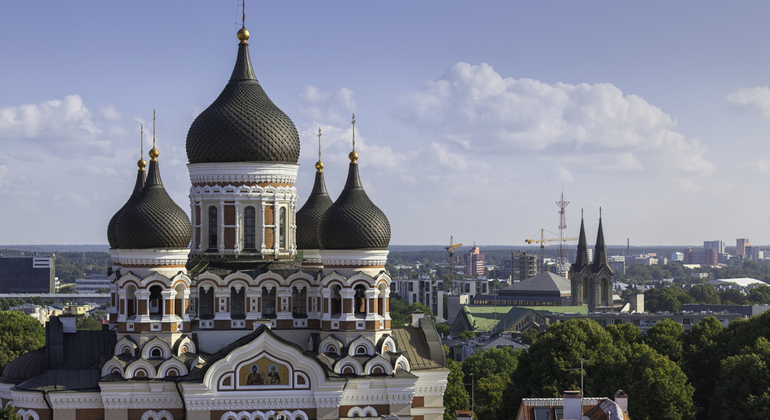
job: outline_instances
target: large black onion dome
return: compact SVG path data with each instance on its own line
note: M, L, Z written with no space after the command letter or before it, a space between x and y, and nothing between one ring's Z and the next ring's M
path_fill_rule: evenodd
M324 214L319 224L318 239L322 249L383 249L388 247L391 233L389 221L383 212L369 199L360 182L357 163L351 162L348 177L344 188L339 197Z
M244 40L239 45L238 56L230 81L216 100L195 119L188 132L186 147L189 163L216 162L272 162L297 163L300 150L300 142L297 130L290 118L271 101L255 77L249 56L248 45Z
M318 229L320 221L324 213L333 203L327 192L324 180L323 172L319 170L316 174L315 181L312 191L307 201L303 206L296 214L296 241L298 249L320 249L320 244L318 238Z
M17 384L25 381L43 373L49 368L49 362L46 356L46 348L43 347L20 356L6 366L2 375L2 379Z
M191 223L187 215L170 197L163 186L161 179L157 160L153 159L150 163L149 170L144 188L132 205L124 209L116 225L116 248L131 249L166 248L184 248L188 246L192 235Z
M116 233L116 226L120 216L124 209L131 206L141 193L145 183L145 173L144 166L140 166L137 177L134 189L131 195L127 201L113 216L108 224L107 237L111 248L118 248L118 241Z

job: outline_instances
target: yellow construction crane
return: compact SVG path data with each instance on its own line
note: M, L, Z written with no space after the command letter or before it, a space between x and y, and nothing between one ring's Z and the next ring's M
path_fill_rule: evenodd
M570 237L566 237L562 238L558 237L550 238L546 238L544 235L544 229L541 229L540 239L524 239L527 244L540 243L541 254L538 263L538 273L543 272L543 265L545 249L545 242L560 241L564 242L577 240L580 238Z
M449 252L449 268L451 275L451 279L450 279L453 289L454 287L454 265L453 250L463 245L462 243L454 243L453 236L450 236L450 242L449 246L444 248Z

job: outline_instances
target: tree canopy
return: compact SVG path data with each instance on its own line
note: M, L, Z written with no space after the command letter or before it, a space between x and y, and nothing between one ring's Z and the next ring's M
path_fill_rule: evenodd
M19 311L4 311L0 313L0 376L4 369L9 363L25 353L34 350L43 346L45 342L45 333L43 328L37 320Z

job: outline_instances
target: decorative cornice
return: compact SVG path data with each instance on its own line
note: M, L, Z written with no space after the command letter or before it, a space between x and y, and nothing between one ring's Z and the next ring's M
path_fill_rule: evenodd
M103 409L104 407L101 396L100 394L96 393L90 395L82 393L79 393L77 398L72 398L72 394L67 394L55 395L49 394L50 401L52 408L57 409Z
M200 163L188 164L191 184L231 184L236 185L282 183L295 184L299 165L293 164L262 163Z
M243 395L238 397L226 398L219 397L208 399L198 399L186 400L186 406L189 411L195 411L228 410L228 411L269 410L279 407L286 409L330 408L337 407L339 402L339 398L328 398L320 400L322 404L329 399L328 405L319 405L319 399L310 396L290 398L286 397L281 398L271 397L256 397Z
M48 407L46 403L43 399L43 394L35 393L37 395L28 395L30 396L16 394L12 399L13 404L17 408L22 408L26 409L30 408L37 409L47 409Z
M115 397L107 396L102 398L104 409L172 409L183 408L182 400L178 396L174 397L162 397L140 396L134 394L130 397Z
M418 386L415 391L415 395L420 396L443 396L446 389L446 385L441 386Z
M354 394L353 395L347 394L343 395L340 402L340 405L352 405L356 406L375 405L402 404L407 404L411 403L413 395L411 392L401 393L384 394L380 393Z
M324 266L328 268L341 267L346 267L350 266L355 267L371 266L384 268L387 259L381 260L371 260L349 259L322 259Z

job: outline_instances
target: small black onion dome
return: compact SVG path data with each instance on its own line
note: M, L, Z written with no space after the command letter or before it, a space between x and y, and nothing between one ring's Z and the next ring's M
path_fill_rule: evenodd
M141 164L145 160L140 160L140 167L137 174L137 177L134 189L131 195L127 201L113 216L108 224L107 237L111 248L117 248L118 242L116 235L116 226L120 216L124 209L131 206L141 193L145 183L145 174L144 165Z
M353 161L350 165L347 181L339 197L324 214L319 224L318 237L321 249L382 249L388 247L391 233L389 221L383 212L369 199L360 182L357 163Z
M3 371L2 378L9 382L20 383L39 375L45 372L49 367L49 362L46 356L46 348L43 347L20 356L6 366Z
M271 101L255 77L249 55L247 42L243 39L239 45L238 55L231 79L217 99L195 119L188 132L186 146L189 163L216 162L272 162L297 163L300 150L300 140L296 127L289 117Z
M189 245L192 234L191 224L187 215L170 197L163 186L160 175L157 159L157 150L153 149L150 153L153 158L150 163L149 170L144 188L132 205L124 209L116 225L116 248L129 249L170 248L184 248Z
M319 249L318 228L320 221L324 213L333 203L327 192L324 180L323 172L319 170L316 174L315 181L312 191L308 199L301 209L296 212L296 241L298 249Z

